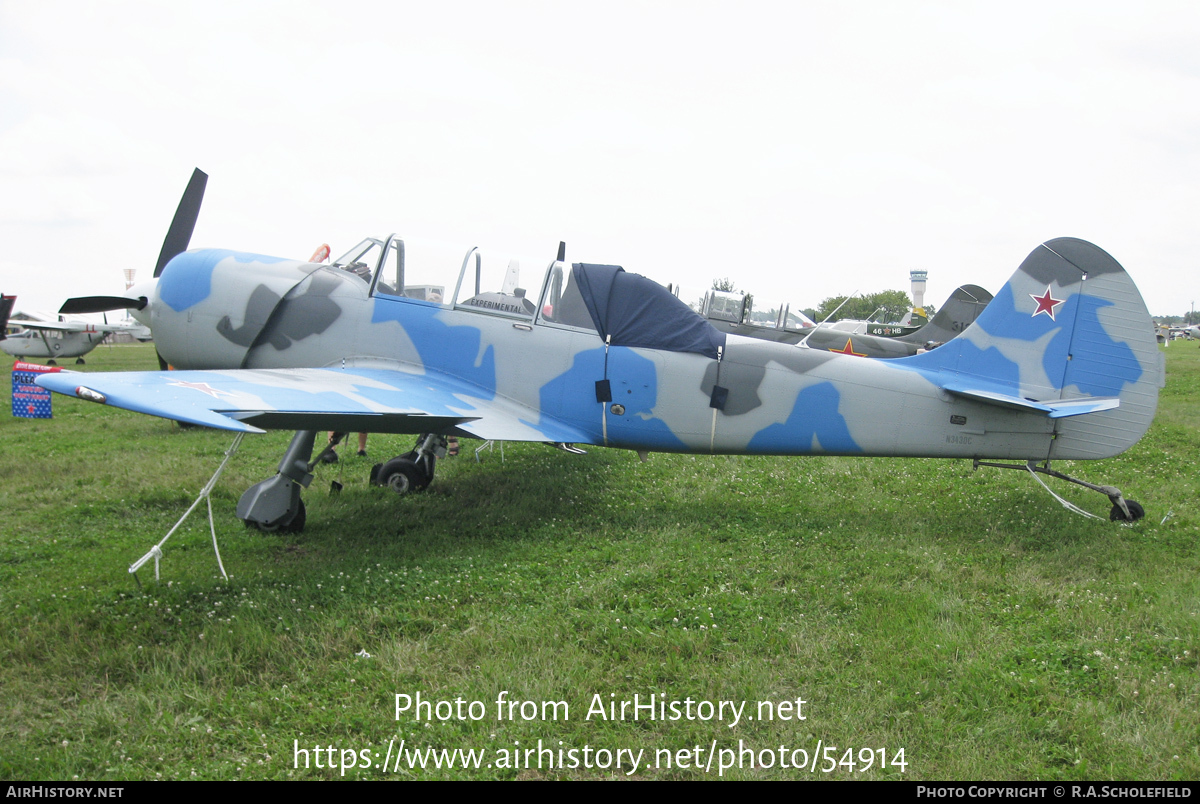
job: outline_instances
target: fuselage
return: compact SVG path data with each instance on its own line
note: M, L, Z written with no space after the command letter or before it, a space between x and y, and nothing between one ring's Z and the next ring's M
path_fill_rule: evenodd
M1057 423L1044 416L984 404L945 393L933 373L908 359L876 361L729 334L719 360L693 353L605 345L596 331L521 312L518 306L439 303L372 292L367 282L348 271L302 262L202 251L180 255L165 269L152 310L153 329L160 353L176 368L212 369L358 366L447 375L470 385L477 399L505 398L530 411L529 426L536 431L548 421L563 422L587 435L590 443L641 450L714 453L821 454L1042 459L1049 457ZM597 380L610 382L611 400L598 402ZM725 390L717 408L714 387Z
M24 332L9 336L0 342L0 349L11 356L46 359L72 358L86 355L102 342L108 333L100 332L72 331L67 332L26 330Z

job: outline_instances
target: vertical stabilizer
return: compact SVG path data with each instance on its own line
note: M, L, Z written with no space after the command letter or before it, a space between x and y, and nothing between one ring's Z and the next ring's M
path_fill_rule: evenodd
M911 334L897 337L896 340L913 344L944 343L956 337L968 328L980 315L992 298L991 293L977 285L968 284L957 288L927 324Z
M1061 238L1044 243L1032 252L973 324L961 336L928 353L901 361L909 366L937 373L930 378L942 385L1042 403L1094 398L1119 400L1112 408L1057 419L1049 458L1101 458L1116 455L1135 444L1151 425L1163 379L1162 362L1148 311L1135 285L1122 267L1102 249L1079 239Z

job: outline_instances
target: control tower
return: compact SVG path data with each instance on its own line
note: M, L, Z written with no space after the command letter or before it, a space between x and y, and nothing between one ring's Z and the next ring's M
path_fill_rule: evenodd
M910 270L911 290L911 294L914 307L919 308L924 307L924 295L926 287L927 274L927 270Z

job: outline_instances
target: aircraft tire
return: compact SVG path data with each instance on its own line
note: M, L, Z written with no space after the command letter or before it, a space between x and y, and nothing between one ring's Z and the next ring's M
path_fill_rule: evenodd
M386 486L399 495L403 495L423 490L430 481L414 461L404 456L393 459L384 464L377 474L380 485Z
M1129 511L1130 516L1128 519L1119 505L1114 504L1110 512L1110 521L1127 521L1134 522L1144 518L1145 514L1144 508L1136 501L1127 499L1125 501Z

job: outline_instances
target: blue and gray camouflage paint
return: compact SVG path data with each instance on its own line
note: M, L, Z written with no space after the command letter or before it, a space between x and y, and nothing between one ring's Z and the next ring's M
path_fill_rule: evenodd
M373 288L364 277L329 266L207 249L179 254L164 269L151 305L151 324L160 353L182 371L83 375L64 373L38 380L47 388L74 395L80 382L116 406L225 429L329 429L403 433L438 432L501 440L571 442L652 451L723 453L967 457L1030 460L1110 457L1136 443L1152 422L1163 373L1149 315L1126 271L1104 251L1081 240L1057 239L1036 248L982 314L960 336L931 352L893 360L869 360L728 333L716 355L608 342L587 319L555 320L568 301L541 296L534 315L517 305L431 302ZM547 278L588 268L554 262L546 270ZM611 398L601 402L596 382L606 380Z

